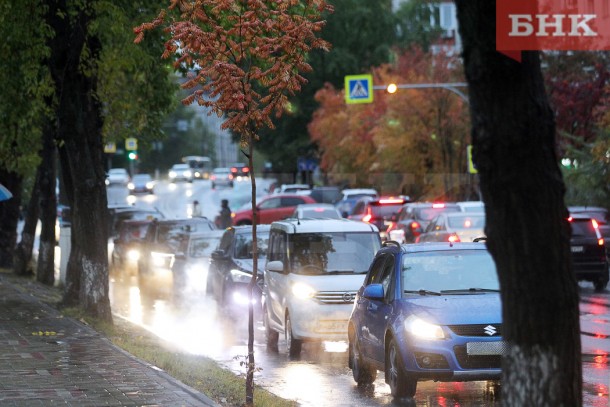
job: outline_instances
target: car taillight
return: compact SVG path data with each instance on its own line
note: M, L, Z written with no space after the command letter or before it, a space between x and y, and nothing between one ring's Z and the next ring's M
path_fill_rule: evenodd
M386 230L387 234L388 233L396 228L396 223L394 222L390 222Z
M237 172L237 168L236 167L232 167L231 170L232 173L236 173Z
M229 174L229 178L228 176L229 180L233 180L234 177L233 174Z
M249 167L243 167L242 170L242 172L246 173L249 172Z
M418 222L414 221L415 222L411 222L410 227L413 230L419 229L420 228L420 224Z
M598 244L599 246L603 246L604 244L604 240L603 238L599 238L598 240Z
M445 204L443 203L436 203L431 206L434 208L444 208L445 206Z
M594 229L598 229L599 227L598 223L595 219L591 219L592 224L594 228Z
M216 178L216 176L215 175L211 175L210 178L211 180L215 180Z
M458 236L454 234L453 234L448 237L448 241L451 243L460 242L460 240Z
M365 222L370 222L372 218L372 214L370 206L368 209L367 207L367 212L365 216L364 216L362 220Z

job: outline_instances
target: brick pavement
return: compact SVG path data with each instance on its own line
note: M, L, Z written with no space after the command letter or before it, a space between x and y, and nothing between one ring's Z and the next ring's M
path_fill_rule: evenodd
M58 311L41 301L38 297L22 291L0 273L0 406L47 406L51 405L90 406L218 406L215 402L200 392L178 381L159 369L129 354L89 327L71 318L64 318Z

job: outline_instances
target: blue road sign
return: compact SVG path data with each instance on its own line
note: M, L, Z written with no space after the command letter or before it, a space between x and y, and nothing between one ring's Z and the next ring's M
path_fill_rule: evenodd
M373 79L371 74L364 74L362 75L349 75L345 76L345 99L347 104L366 103L371 103L373 100Z

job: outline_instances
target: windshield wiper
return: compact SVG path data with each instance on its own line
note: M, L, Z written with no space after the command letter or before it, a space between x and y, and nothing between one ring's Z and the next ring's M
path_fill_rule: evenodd
M422 289L418 290L406 290L403 292L408 293L416 293L423 296L428 295L439 296L443 295L441 293L433 291Z
M336 269L338 270L330 270L325 273L328 274L354 274L354 270L352 269L340 269L342 270Z
M482 292L500 292L500 290L498 289L491 289L474 287L472 288L457 289L451 290L443 290L440 292L445 293L446 293L467 292L469 293Z

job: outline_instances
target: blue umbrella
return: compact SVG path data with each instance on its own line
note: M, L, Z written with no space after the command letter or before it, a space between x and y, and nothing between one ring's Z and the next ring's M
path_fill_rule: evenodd
M4 201L10 199L13 195L4 185L0 184L0 201Z

